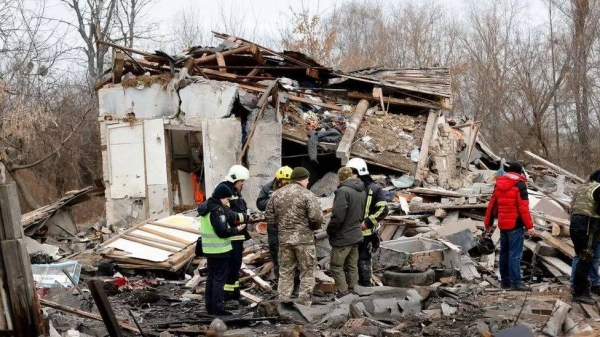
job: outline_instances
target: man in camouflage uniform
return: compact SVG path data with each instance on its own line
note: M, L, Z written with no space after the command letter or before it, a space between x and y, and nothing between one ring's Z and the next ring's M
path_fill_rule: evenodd
M287 300L291 297L294 285L294 279L297 266L300 271L300 288L298 302L305 305L310 305L315 284L314 274L316 262L316 249L313 231L321 228L323 217L316 196L307 189L309 178L309 173L304 167L296 167L293 171L291 177L292 183L281 188L274 192L267 206L265 216L268 224L279 227L279 257L280 273L278 288L279 300Z

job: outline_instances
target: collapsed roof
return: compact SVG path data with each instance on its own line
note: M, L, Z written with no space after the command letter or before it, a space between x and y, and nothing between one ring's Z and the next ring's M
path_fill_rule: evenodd
M177 75L181 87L197 78L237 83L240 89L253 94L262 94L273 80L279 80L278 88L284 122L282 135L284 139L303 144L317 143L322 151L335 150L335 145L346 131L349 119L360 99L369 102L370 107L359 121L349 155L363 158L370 163L401 172L415 172L417 163L409 158L411 151L420 149L427 119L426 113L432 110L446 110L451 108L451 84L449 68L403 69L368 68L350 72L336 71L315 61L301 52L291 51L278 52L244 39L221 33L213 32L214 36L223 40L218 47L191 47L182 55L172 56L160 51L149 53L106 42L100 42L115 48L112 71L95 86L97 90L110 83L117 84L148 75L154 76Z

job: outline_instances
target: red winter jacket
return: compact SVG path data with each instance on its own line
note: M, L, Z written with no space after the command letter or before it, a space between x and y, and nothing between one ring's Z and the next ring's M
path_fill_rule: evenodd
M534 227L530 212L526 182L526 178L518 173L508 172L497 179L495 188L487 209L484 222L486 228L492 227L495 217L498 217L498 227L502 230L509 230L523 226L528 230Z

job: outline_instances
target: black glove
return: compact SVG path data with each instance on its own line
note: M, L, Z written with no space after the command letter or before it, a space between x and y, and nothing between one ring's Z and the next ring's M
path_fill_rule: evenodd
M371 236L371 252L374 253L379 249L380 245L380 239L378 235L374 234L372 235Z

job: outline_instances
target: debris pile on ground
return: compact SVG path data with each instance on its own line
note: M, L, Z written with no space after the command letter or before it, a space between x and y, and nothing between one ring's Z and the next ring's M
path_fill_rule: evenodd
M321 163L321 154L334 153L343 163L351 157L361 157L374 167L372 177L386 192L390 212L379 228L381 246L374 256L373 275L376 287L356 287L353 293L338 298L329 270L330 248L325 230L316 233L318 268L313 306L307 307L294 302L276 302L274 266L268 251L265 224L250 225L253 238L245 243L240 284L247 305L232 309L235 315L218 320L205 313L203 298L207 259L195 257L195 245L200 235L195 211L147 220L125 230L100 223L84 232L62 228L62 233L43 232L43 220L24 221L25 230L35 239L56 242L58 251L32 239L32 261L52 267L55 256L76 269L64 271L67 281L55 269L42 275L55 281L50 284L38 281L42 305L48 308L52 328L60 333L78 332L99 336L107 333L101 321L113 314L113 327L150 336L199 335L249 336L254 335L347 335L390 336L419 335L440 336L515 335L519 330L541 332L552 336L581 333L597 328L598 307L570 305L569 277L574 250L569 237L568 205L572 190L584 180L529 152L536 165L528 165L530 205L538 236L526 240L522 266L524 278L534 291L527 294L500 289L498 269L499 229L491 237L495 247L480 247L477 242L483 235L485 210L504 164L479 133L480 121L446 119L440 111L451 106L449 69L365 69L350 73L336 72L295 51L280 53L236 37L215 33L224 42L216 48L190 48L183 57L148 53L103 42L116 48L112 72L97 85L139 88L172 86L181 96L185 87L205 84L227 90L233 82L237 108L230 110L244 125L241 138L244 145L254 136L254 126L264 112L281 116L283 139L306 146L310 161L324 171L310 189L319 196L323 212L328 220L337 184L336 168ZM176 116L169 116L169 122L181 126L193 115L182 108ZM42 210L46 219L60 209L60 205ZM79 192L59 203L65 204L87 192ZM142 116L132 115L131 123Z

